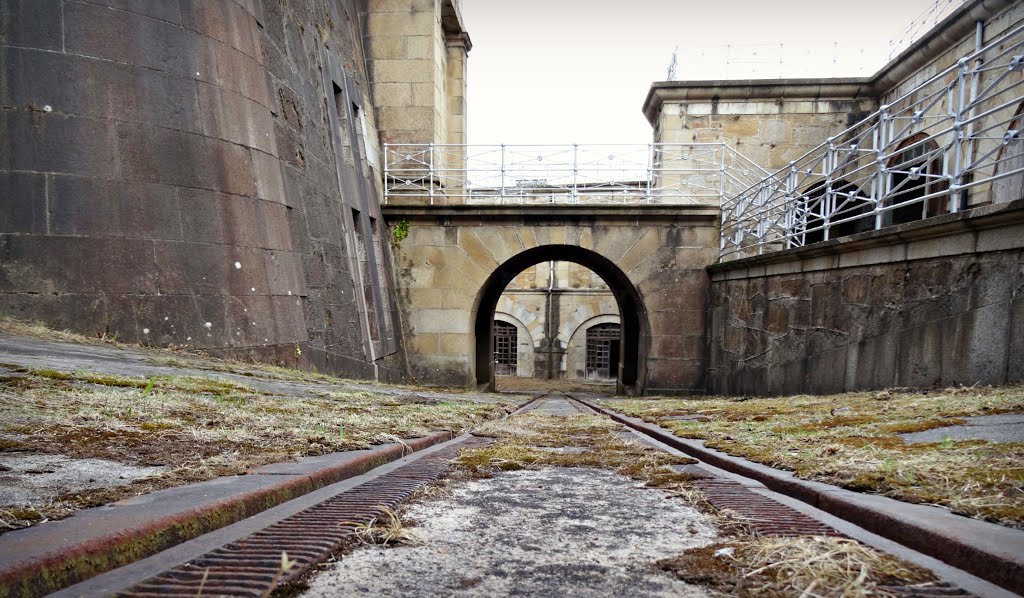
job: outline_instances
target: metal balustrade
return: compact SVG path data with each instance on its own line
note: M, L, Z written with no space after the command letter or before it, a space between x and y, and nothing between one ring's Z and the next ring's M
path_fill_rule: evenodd
M737 194L769 173L723 143L692 143L684 144L610 145L506 145L385 144L385 203L428 203L432 205L469 204L485 205L524 204L642 204L720 205L722 198Z
M1018 26L886 104L865 119L815 148L791 164L722 202L721 260L728 260L784 249L960 210L976 205L1020 199L1024 185L1024 148L1021 143L1024 72L1024 28Z

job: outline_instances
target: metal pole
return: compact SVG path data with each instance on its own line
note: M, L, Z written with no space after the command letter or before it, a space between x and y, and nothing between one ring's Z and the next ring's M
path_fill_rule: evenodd
M434 143L429 143L429 167L428 178L430 205L434 205L434 190L435 182L434 159Z
M506 170L506 153L505 144L501 144L500 149L500 191L501 203L503 206L506 195L505 170Z
M573 204L578 203L578 144L573 143L573 160L572 183L572 188L571 201Z
M388 203L390 192L390 186L389 171L390 161L389 144L385 142L384 147L384 205Z

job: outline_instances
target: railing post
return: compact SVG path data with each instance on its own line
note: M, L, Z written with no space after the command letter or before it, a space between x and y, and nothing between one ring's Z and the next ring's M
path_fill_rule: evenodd
M390 161L389 144L385 143L383 147L384 149L384 204L387 205L389 200L390 192L390 184L389 171Z
M505 144L501 144L500 149L500 190L501 204L505 204L506 190L506 182L505 178L506 172L506 148Z
M429 197L430 206L434 205L434 197L435 193L434 189L435 183L434 154L434 143L429 143L429 166L428 175Z
M653 203L652 192L653 178L654 180L653 171L655 162L654 155L654 144L648 144L646 181L645 196L645 200L649 203Z
M952 126L953 132L953 153L951 169L943 173L951 179L948 189L948 207L950 212L959 212L959 199L963 168L963 149L964 143L971 144L971 139L965 138L964 123L964 115L968 107L967 86L967 76L970 70L970 60L964 56L959 62L959 68L957 72L957 84L958 88L956 113L954 122Z
M573 143L573 159L572 182L571 202L575 204L579 202L578 189L578 144Z
M722 152L719 171L719 194L720 206L724 201L724 195L726 164L726 154L728 147L725 142L722 142L721 147Z

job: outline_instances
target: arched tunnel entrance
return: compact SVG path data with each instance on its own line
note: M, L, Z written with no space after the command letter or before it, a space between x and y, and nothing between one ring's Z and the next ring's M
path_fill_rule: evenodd
M551 261L566 261L576 263L591 270L606 282L617 303L621 319L621 335L617 384L617 392L638 395L643 391L646 373L642 358L646 351L643 340L649 336L646 313L638 291L621 269L608 259L593 251L572 245L543 245L522 252L508 259L492 272L478 292L472 315L474 323L475 343L475 371L478 385L493 389L495 372L493 359L494 351L493 325L496 307L503 291L518 274L536 264Z

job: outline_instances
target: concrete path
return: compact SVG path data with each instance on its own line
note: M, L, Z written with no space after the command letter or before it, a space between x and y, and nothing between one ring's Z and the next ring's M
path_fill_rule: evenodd
M964 425L950 426L901 435L907 443L922 443L941 442L947 439L954 440L968 440L977 439L992 442L1024 442L1024 414L1001 414L966 418Z
M653 562L711 542L717 533L702 514L662 491L646 488L630 478L602 470L554 468L497 473L493 478L455 485L451 496L415 503L405 515L419 524L411 528L413 545L390 548L369 547L357 550L314 578L304 596L309 598L362 595L388 597L469 596L601 597L614 596L661 596L700 597L709 595L705 589L684 583L652 567ZM582 412L564 398L540 399L530 411L559 417Z

